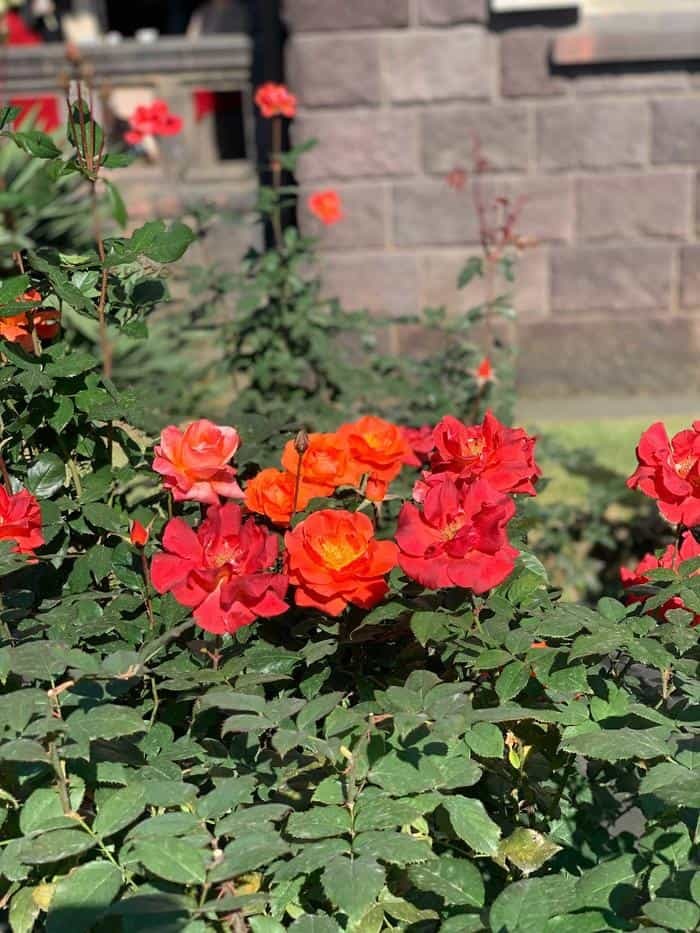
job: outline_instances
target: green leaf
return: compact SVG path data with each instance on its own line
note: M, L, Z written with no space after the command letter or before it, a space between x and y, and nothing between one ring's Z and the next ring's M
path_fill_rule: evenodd
M419 890L433 893L443 898L446 905L451 906L467 905L480 908L484 905L485 892L482 878L477 868L467 860L442 856L441 858L422 864L409 867L408 872L410 878Z
M223 860L212 868L208 879L210 883L217 883L260 868L268 866L282 855L287 854L290 850L290 844L286 842L276 833L261 830L249 834L245 834L231 843L225 848Z
M391 829L412 823L416 819L433 810L443 798L437 794L423 794L409 798L395 799L382 795L372 797L361 795L358 802L355 818L354 828L358 832L373 830Z
M622 886L628 887L637 884L639 877L644 868L644 864L641 859L632 855L625 855L600 864L586 872L578 881L576 888L576 905L580 908L596 908L609 909L611 892L617 887Z
M25 864L35 865L51 863L76 855L93 847L96 843L87 833L79 829L58 829L45 833L40 836L22 840L20 859Z
M203 850L194 847L184 839L169 839L165 846L158 842L140 839L133 849L133 857L152 873L165 880L180 884L202 884L206 881L205 854Z
M480 257L472 256L465 264L460 271L457 281L457 288L461 289L467 286L475 277L483 275L483 261Z
M526 875L538 869L548 860L561 850L561 846L554 843L541 833L535 830L519 826L510 836L502 840L498 846L498 861L505 866L506 860L512 863Z
M644 914L660 926L674 930L691 931L697 931L700 924L700 907L689 901L673 898L660 897L642 907Z
M17 131L11 134L11 137L16 144L27 153L37 158L44 159L52 159L61 156L61 152L56 146L50 136L45 133L38 130L28 130L26 131Z
M530 677L530 669L522 662L518 660L514 660L505 667L499 676L496 682L495 689L497 694L502 701L506 701L518 695L528 684Z
M463 796L452 796L444 799L443 804L449 815L455 833L469 845L478 854L493 855L497 851L501 832L499 826L490 818L481 801Z
M20 107L9 105L0 107L0 129L4 129L7 124L15 120L22 112Z
M344 858L336 859L325 871L321 879L324 890L331 901L335 905L351 919L361 917L375 901L384 885L385 877L384 869L372 857L362 856L356 859Z
M351 827L350 814L345 808L334 806L316 806L307 811L291 813L288 819L286 829L291 836L301 839L316 839L341 835L350 832Z
M501 649L489 649L480 653L473 664L474 668L481 670L493 669L503 667L513 660L512 655L508 652Z
M141 784L134 784L118 789L101 801L92 828L95 833L103 838L107 837L129 825L142 813L146 805L146 787Z
M128 217L126 206L119 190L114 184L109 181L105 180L111 213L115 221L120 227L124 227L127 223Z
M106 912L122 886L123 882L121 873L117 866L105 861L88 863L79 867L56 882L55 892L50 905L47 920L47 933L82 933L89 930Z
M510 885L500 892L493 904L489 915L490 923L489 929L496 933L545 933L547 920L551 917L567 913L575 907L575 879L563 876L527 879Z
M356 836L353 842L353 849L357 854L370 856L381 861L402 866L424 862L435 857L428 841L403 832L381 831L367 831Z
M634 730L626 728L615 730L603 730L587 732L562 739L561 749L591 758L613 761L624 759L637 759L642 760L670 755L669 744L654 730Z
M65 485L66 469L64 464L59 457L45 450L32 464L27 472L27 487L39 499L50 497Z
M40 912L40 908L33 896L35 888L31 887L24 887L15 893L11 900L8 919L12 933L30 933Z
M109 241L109 251L107 257L107 267L113 267L120 264L131 262L143 255L155 262L170 263L180 259L190 245L196 238L191 229L181 222L173 222L169 228L161 219L148 222L133 232L131 237L123 241Z
M340 933L340 927L330 917L323 915L313 915L305 914L293 922L289 928L289 930L295 933Z
M82 741L86 738L108 740L123 736L145 731L146 726L141 717L135 710L111 704L106 704L92 708L88 711L76 710L67 720L67 727L68 735Z
M316 697L312 700L298 713L296 722L298 730L305 731L314 725L318 720L324 718L334 709L339 705L342 700L344 695L338 692L333 692Z
M504 751L504 741L502 731L493 723L476 723L464 736L467 745L476 756L490 758L502 758Z
M442 613L423 611L413 613L410 623L411 629L418 642L424 647L430 641L437 642L442 641L448 636L449 632L445 622L448 617Z
M21 810L19 824L21 832L26 836L36 832L69 826L74 827L76 822L64 814L57 788L37 788L25 802ZM78 778L71 776L70 781L70 799L74 811L79 810L84 794L84 782Z

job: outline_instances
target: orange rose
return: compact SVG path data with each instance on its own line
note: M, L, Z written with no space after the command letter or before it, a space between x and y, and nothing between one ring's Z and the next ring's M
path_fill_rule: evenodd
M307 436L308 446L302 457L301 463L302 483L317 496L328 496L339 486L347 484L355 485L364 471L352 460L347 442L336 433L313 433ZM295 476L299 468L299 458L294 441L289 441L285 446L281 460L282 465L287 471Z
M23 311L18 314L7 317L0 317L0 338L12 343L18 343L26 352L31 353L33 349L32 330L35 330L39 340L44 341L55 338L60 330L60 311L53 309L38 308L34 310ZM16 299L19 302L38 302L42 300L40 293L35 289L30 289Z
M396 566L398 549L392 541L377 541L374 536L374 528L367 515L340 510L321 510L313 513L285 536L287 572L291 583L296 587L295 598L296 605L315 607L332 616L339 616L349 604L368 609L379 603L389 589L384 575Z
M245 504L250 511L264 515L276 524L288 525L294 509L294 499L296 484L296 476L292 473L278 470L274 468L268 468L263 470L248 482L245 492ZM296 512L303 511L316 493L302 481L299 485L296 506Z
M399 427L374 416L365 416L356 422L342 426L337 434L348 443L352 459L363 474L368 474L366 496L374 501L381 501L385 496L389 484L400 472L405 459L411 455L411 449L403 433Z

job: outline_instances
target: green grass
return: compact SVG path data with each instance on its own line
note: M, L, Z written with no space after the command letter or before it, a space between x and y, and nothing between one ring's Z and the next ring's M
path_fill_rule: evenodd
M593 451L601 464L626 476L630 475L636 465L635 449L641 434L655 419L664 421L670 436L691 423L692 417L675 415L671 417L643 418L639 417L572 421L549 421L539 420L536 424L528 425L528 429L542 436L547 436L569 449L584 448ZM543 457L541 463L544 475L551 481L542 495L543 501L579 501L586 496L587 482L583 478L571 476L564 468Z

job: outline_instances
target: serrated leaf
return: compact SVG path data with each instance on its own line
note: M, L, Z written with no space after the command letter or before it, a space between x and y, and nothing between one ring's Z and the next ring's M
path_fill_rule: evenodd
M350 832L351 827L350 814L345 808L336 806L316 806L307 811L293 813L289 816L286 827L287 834L300 839L319 839L324 837L337 836Z
M289 930L295 933L340 933L340 927L330 917L323 915L313 915L305 914L293 922L289 928Z
M39 159L51 159L59 157L61 153L49 135L41 131L35 130L17 131L11 134L11 137L16 144L27 153Z
M635 730L628 728L613 730L600 730L583 733L562 739L561 749L591 758L613 761L629 758L642 760L670 755L669 744L654 730Z
M32 793L22 806L19 824L21 832L25 835L57 828L64 828L68 825L74 826L76 822L64 814L57 788L51 788L39 788ZM70 781L70 800L74 811L78 811L83 798L85 786L81 779L71 776Z
M58 456L45 450L32 464L27 472L27 487L38 499L48 498L61 489L65 485L66 471L65 465Z
M576 880L562 875L545 878L534 878L516 882L504 888L497 897L492 906L489 914L490 928L495 933L545 933L547 920L551 917L564 914L574 909Z
M122 886L123 880L120 870L110 862L102 861L89 863L79 867L68 875L58 879L47 917L47 933L82 933L89 930L106 912Z
M517 659L507 664L498 677L495 686L496 693L503 702L511 699L518 695L528 684L530 677L530 668Z
M256 833L246 834L232 842L225 848L223 860L211 869L208 879L210 883L217 883L268 866L282 855L287 854L290 850L290 844L284 841L278 834L263 830Z
M40 912L40 908L33 896L35 888L31 887L23 887L13 895L10 905L8 920L12 933L30 933Z
M481 801L463 796L452 796L444 798L443 805L449 815L455 833L471 847L477 854L494 855L498 849L501 832L499 826L490 818Z
M384 885L385 877L384 869L369 855L353 859L341 857L335 860L327 867L322 876L322 885L331 902L351 919L361 917L376 900Z
M95 833L103 838L107 837L129 825L142 813L146 805L146 791L143 784L132 784L111 793L106 799L102 798L92 828Z
M25 864L36 865L52 863L88 850L97 843L85 832L79 829L57 829L33 838L21 840L20 860Z
M477 868L467 860L443 856L438 859L422 864L409 867L408 872L410 878L419 889L440 896L448 906L467 905L480 908L484 905L485 892L483 881Z
M561 850L561 846L554 843L543 834L535 830L519 826L511 835L501 841L497 848L498 861L504 865L509 861L522 871L526 876L539 868L554 855Z
M353 848L356 853L401 866L420 863L435 858L434 854L427 840L406 833L387 831L369 831L361 833L354 839Z
M205 853L183 839L175 838L169 840L167 846L148 840L139 840L133 850L133 857L143 864L145 868L160 878L179 884L202 884L206 881L205 860Z

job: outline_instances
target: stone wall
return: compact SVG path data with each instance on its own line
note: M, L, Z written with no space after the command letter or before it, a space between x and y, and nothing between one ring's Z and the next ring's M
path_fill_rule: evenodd
M319 146L303 158L300 180L305 190L326 186L336 187L346 203L346 221L321 233L327 289L350 307L366 307L396 315L415 312L420 306L446 304L454 313L479 299L474 286L458 294L454 280L463 260L477 250L478 228L468 189L459 194L446 185L445 176L455 165L470 167L472 138L477 134L491 171L480 180L487 194L526 198L518 231L537 237L540 245L522 258L517 294L522 391L531 394L690 392L700 384L700 243L696 243L696 177L700 155L700 84L688 64L569 69L551 66L550 43L560 31L555 26L489 22L486 0L286 0L290 24L289 81L301 99L298 138L318 137ZM398 329L399 346L417 338Z

